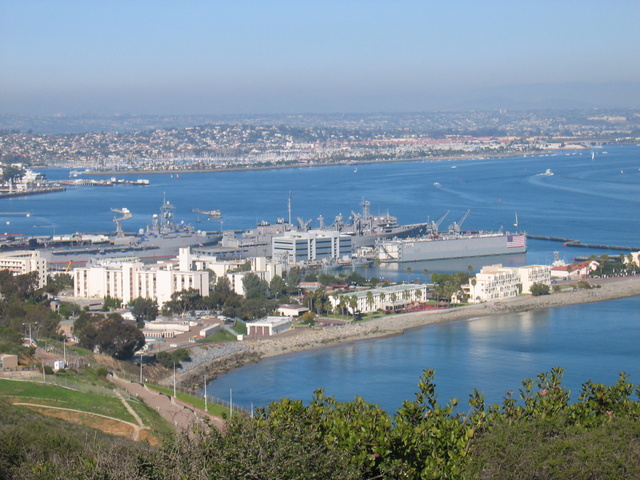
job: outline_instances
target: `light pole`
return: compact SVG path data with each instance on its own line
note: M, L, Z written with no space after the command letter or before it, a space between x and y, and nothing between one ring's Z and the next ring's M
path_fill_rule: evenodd
M205 412L208 412L207 399L207 376L205 371L204 378L204 396L205 408Z
M175 359L173 362L173 396L176 397L176 368Z
M140 353L140 382L142 385L143 381L143 376L142 359L142 353Z
M232 388L230 388L230 419L232 418L233 412L233 405L232 392Z

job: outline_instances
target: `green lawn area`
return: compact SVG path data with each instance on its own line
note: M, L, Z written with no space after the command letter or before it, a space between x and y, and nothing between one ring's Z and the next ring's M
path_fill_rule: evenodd
M236 341L237 339L233 334L226 330L221 330L210 336L203 338L197 340L197 343L202 343L223 342Z
M196 397L179 392L177 392L177 398L180 400L192 405L197 408L204 410L204 398ZM217 416L224 418L228 418L229 414L229 409L220 405L208 402L208 413ZM173 388L167 388L155 385L147 384L150 389L173 396Z
M101 394L81 392L51 384L16 381L0 379L0 397L5 397L12 402L18 402L31 403L79 410L85 412L101 414L134 423L135 420L126 409L118 397Z

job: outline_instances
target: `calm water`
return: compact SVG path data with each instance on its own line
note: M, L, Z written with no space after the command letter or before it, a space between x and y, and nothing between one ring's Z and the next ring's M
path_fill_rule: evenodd
M55 194L0 200L0 225L5 233L42 234L114 231L112 208L128 207L135 217L123 223L126 231L135 231L147 224L162 202L163 195L176 206L176 218L208 230L249 228L259 221L287 218L287 198L293 192L293 218L314 219L322 215L329 224L339 212L347 218L363 199L370 201L372 214L388 211L404 223L425 222L451 210L444 227L459 219L469 207L472 211L463 228L491 230L512 230L517 211L520 230L535 234L578 239L586 243L639 246L640 146L601 148L592 161L590 151L545 156L462 161L417 162L369 165L324 167L282 170L138 176L152 181L149 187L120 186L74 188ZM261 405L284 396L308 400L313 390L321 387L347 401L357 394L392 411L413 394L422 369L436 368L440 396L464 398L477 386L492 400L499 400L505 391L516 389L522 379L557 365L566 367L574 390L586 379L612 382L620 369L633 373L632 380L638 383L638 298L418 329L404 336L273 359L236 371L213 382L209 391L224 398L233 387L234 403ZM421 271L466 271L468 264L476 270L489 263L516 265L552 262L554 249L567 261L572 257L614 252L563 247L560 243L531 240L527 254L443 262L419 262L368 269L367 274L407 280L406 266L412 266L411 279L423 277ZM223 220L197 222L192 209L222 209ZM68 178L68 169L47 169L48 178ZM30 218L5 214L6 212L32 211ZM539 175L551 168L553 176Z
M258 364L247 366L222 377L209 384L207 392L225 399L232 388L234 403L246 406L261 405L285 397L309 400L314 390L321 387L339 400L350 401L357 395L393 413L404 399L413 399L419 377L425 368L435 369L437 389L441 402L453 397L466 401L474 387L485 393L488 402L500 402L507 390L518 391L521 381L559 365L566 369L565 382L576 400L582 383L587 379L613 384L619 371L626 371L636 383L640 383L640 297L587 305L579 305L430 326L408 331L403 335L267 359Z

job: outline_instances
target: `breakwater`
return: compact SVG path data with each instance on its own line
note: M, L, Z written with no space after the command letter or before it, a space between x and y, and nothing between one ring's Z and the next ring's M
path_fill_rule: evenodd
M583 243L579 240L557 237L546 236L526 234L528 239L533 239L560 242L565 246L576 247L600 249L616 250L631 251L640 251L640 246L630 247L632 246L627 246L609 245L599 244Z

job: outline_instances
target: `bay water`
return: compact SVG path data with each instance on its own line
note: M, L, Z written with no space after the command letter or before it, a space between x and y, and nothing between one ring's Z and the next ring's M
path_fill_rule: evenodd
M363 200L371 201L371 213L392 213L402 224L434 220L450 210L441 227L446 227L472 209L462 229L524 231L533 234L576 239L584 243L640 247L640 146L607 146L602 149L573 151L524 157L369 164L287 169L200 173L139 174L127 179L148 178L150 186L70 187L64 192L0 200L0 233L42 235L114 231L112 208L129 208L134 217L122 223L126 231L135 232L150 222L165 198L176 206L176 219L206 230L250 228L262 220L288 219L287 200L292 195L292 218L315 219L322 215L328 224L340 213L347 219ZM632 374L631 380L640 383L639 361L639 300L635 298L567 307L419 328L398 336L270 359L232 372L211 383L207 392L225 398L232 389L234 401L244 406L263 405L282 396L308 400L316 387L347 401L358 395L392 412L413 395L422 369L435 367L438 390L444 399L451 396L463 399L476 387L492 401L500 400L506 390L517 390L520 380L559 365L567 369L567 381L575 393L584 380L613 382L621 369ZM399 280L424 279L423 269L430 273L475 270L486 264L520 265L553 262L554 250L565 260L593 254L617 255L619 251L568 247L549 241L529 240L527 254L433 262L416 262L372 267L361 273ZM222 210L222 220L209 220L191 210ZM69 169L43 169L49 179L68 178ZM30 211L30 216L11 214Z

